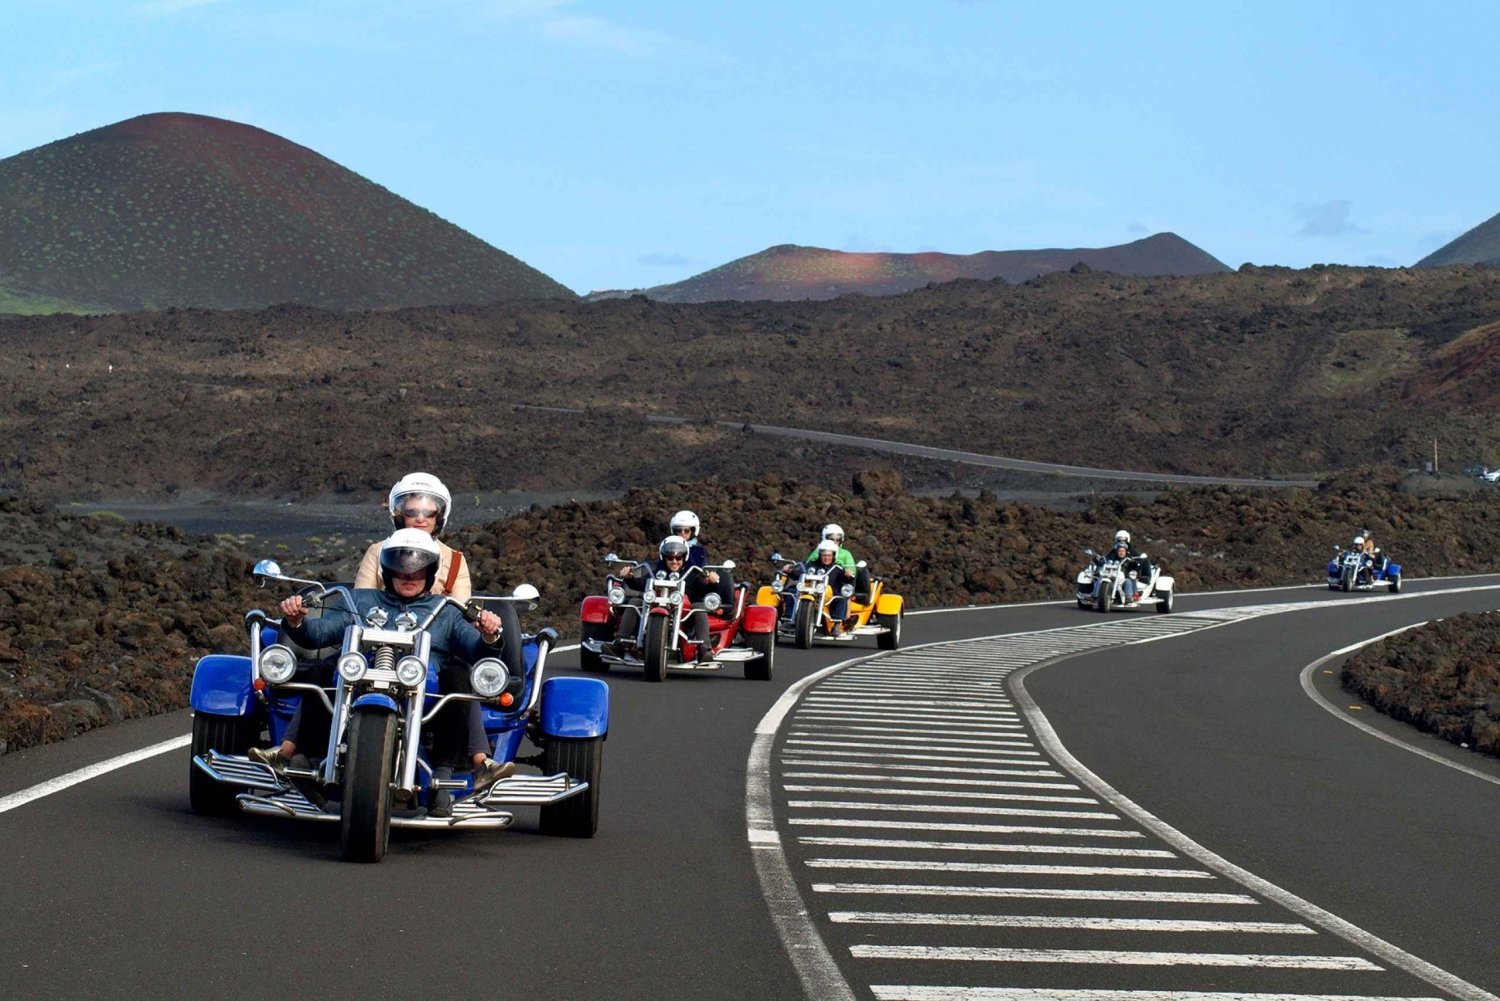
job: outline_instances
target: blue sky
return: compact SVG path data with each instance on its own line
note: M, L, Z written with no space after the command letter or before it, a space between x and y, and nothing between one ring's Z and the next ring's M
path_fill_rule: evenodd
M0 0L0 157L144 113L181 110L247 122L303 144L436 213L579 291L669 283L781 242L854 250L945 252L1111 245L1170 229L1227 263L1407 265L1500 211L1496 96L1500 94L1500 15L1491 3L1040 3L969 0L898 2L613 3L594 0L116 0Z

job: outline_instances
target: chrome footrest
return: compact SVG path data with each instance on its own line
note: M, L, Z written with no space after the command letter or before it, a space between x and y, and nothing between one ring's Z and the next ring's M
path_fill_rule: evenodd
M330 812L317 807L295 788L288 788L273 795L259 795L255 793L241 793L236 798L243 812L260 815L277 816L311 820L338 820L340 815L336 810Z
M245 786L255 789L278 790L285 785L270 767L245 756L223 754L215 750L211 750L192 759L194 765L219 782ZM312 772L298 773L309 778L315 777Z
M479 802L475 803L472 797L455 804L455 816L461 807L466 806L477 809L506 805L548 805L578 794L588 788L588 783L573 779L564 772L549 776L529 775L517 775L497 781L485 794Z

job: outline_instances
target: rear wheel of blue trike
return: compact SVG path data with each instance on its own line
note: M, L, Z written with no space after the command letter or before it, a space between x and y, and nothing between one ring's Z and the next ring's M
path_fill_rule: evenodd
M588 788L582 792L554 804L541 806L540 825L543 834L590 839L597 831L602 760L603 736L589 738L571 738L549 737L544 749L543 773L549 775L564 772L574 779L588 782Z
M237 788L217 781L192 762L191 758L215 750L225 754L243 755L250 748L257 724L253 717L227 716L196 712L193 716L191 751L189 767L189 791L191 808L198 814L222 816L238 812L236 800Z

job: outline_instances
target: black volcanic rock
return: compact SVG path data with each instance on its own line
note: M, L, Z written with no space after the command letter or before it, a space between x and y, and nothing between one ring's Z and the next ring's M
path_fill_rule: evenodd
M1416 267L1434 267L1457 264L1500 266L1500 214L1497 214L1417 262Z
M189 306L217 308L259 308L283 302L335 309L379 309L408 306L490 302L518 298L575 298L571 291L515 258L313 151L252 126L196 115L171 113L142 116L55 142L0 161L0 301L40 299L98 312Z
M646 289L643 294L654 300L685 303L739 300L791 301L832 299L845 294L894 295L932 284L964 279L1022 282L1046 273L1070 271L1076 267L1133 276L1207 275L1229 271L1224 264L1173 233L1162 233L1123 245L1103 248L987 251L965 256L934 252L911 254L849 252L781 244L679 282ZM630 293L615 291L592 293L590 300L618 298Z

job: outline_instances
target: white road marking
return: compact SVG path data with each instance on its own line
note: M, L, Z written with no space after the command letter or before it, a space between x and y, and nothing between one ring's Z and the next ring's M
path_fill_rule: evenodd
M1165 919L986 914L835 911L828 914L833 923L909 926L926 925L940 926L1030 928L1183 933L1223 933L1316 935L1314 930L1299 923Z
M1025 874L1063 876L1149 878L1214 879L1213 874L1201 870L1141 867L1087 866L1067 866L1013 863L993 863L900 859L868 859L813 858L803 861L807 867L817 869L845 869L883 871L978 873L1017 875Z
M1079 790L1078 785L1070 783L999 781L976 779L946 778L927 776L888 776L852 773L824 772L785 772L782 777L793 779L828 779L882 782L948 784L992 788L1022 788L1068 790Z
M1097 855L1115 857L1177 858L1172 852L1159 849L1139 849L1078 845L1009 844L992 842L967 842L845 837L803 836L797 838L800 844L831 847L892 848L912 850L960 851L1035 854Z
M986 739L954 737L950 734L921 734L923 735L890 736L883 738L887 742L929 746L934 742L983 748L999 747L1004 748L1014 748L1035 747L1034 742L1027 738L1018 736L999 735ZM821 735L810 730L794 729L789 732L791 736L804 737ZM881 733L890 733L886 728L878 728ZM859 735L850 734L849 736L859 739ZM828 736L841 736L829 732Z
M971 760L986 761L991 759L982 756L1000 753L1011 755L1031 755L1041 758L1041 751L1019 749L1013 744L996 744L991 746L998 748L1005 748L1004 752L996 750L986 750L981 747L970 747L938 743L926 745L923 752L960 753L967 753L977 756ZM814 739L793 736L785 742L789 745L819 747L886 749L888 758L890 747L888 743L872 740L859 741L849 740ZM924 753L924 758L931 760L965 760L963 759L931 759Z
M951 713L977 709L966 717L1011 711L1012 706L992 697L954 711L963 694L996 695L995 677L972 679L962 668L971 666L1008 675L1012 669L1031 669L1106 646L1153 642L1191 631L1227 625L1255 616L1328 607L1327 602L1289 602L1279 606L1255 606L1162 616L1118 617L1111 621L931 644L846 661L792 686L760 721L747 770L747 825L751 831L775 829L769 755L782 723L809 687L848 665L871 664L876 684L893 683L892 704L875 703L876 709L912 709L899 699L915 678L928 685L940 685L944 699L928 709ZM852 994L812 922L779 842L774 849L753 853L774 920L809 998L852 998ZM1113 823L1125 818L1087 811L1052 811L950 804L791 800L786 809L814 811L821 816L787 818L786 823L846 827L882 825L904 830L943 829L944 825L907 822L906 817L958 812L968 816L1029 816L1038 820L1083 819ZM1244 894L1163 894L1140 891L1086 891L1051 888L979 887L849 883L813 883L814 894L1105 900L1255 905L1260 901ZM1054 991L946 986L886 985L871 988L878 998L924 1001L989 998L1096 1001L1169 1001L1292 1001L1293 995L1128 991ZM804 758L871 759L890 764L890 744L800 739L784 753ZM1467 1001L1500 1001L1472 985L1396 950L1399 965ZM941 756L924 747L924 761L942 760L954 764L1028 764L1032 751L1006 750L1012 761L971 755L967 748L955 748ZM1493 589L1498 585L1487 584L1363 600L1418 600L1444 594ZM1000 639L1027 642L1024 654L996 656L982 645ZM872 706L828 701L814 707L823 712L864 711ZM918 671L883 666L883 661L896 656L911 659ZM900 815L900 820L882 821L855 815L883 812ZM1020 708L1033 723L1037 712L1028 697ZM1011 825L963 824L958 829L1001 828ZM1070 829L1042 827L1037 833L1066 835ZM852 698L863 693L841 686L837 697ZM1114 836L1139 837L1138 831L1119 831ZM1315 923L1333 927L1320 911Z
M871 989L877 1001L1443 1001L1439 998L1354 995L1179 991L1084 989L1075 990L1031 988L899 985L873 985Z
M1047 817L1062 819L1121 820L1116 814L1099 811L1076 811L1050 810L1015 807L1000 807L959 804L948 805L936 804L881 803L848 801L793 800L788 802L788 807L827 810L847 810L877 812L928 813L958 813L972 815Z
M1039 760L1026 760L1021 757L964 757L933 755L923 755L922 762L971 762L975 764L1007 765L1035 768L1037 774L1044 774L1049 763L1040 760L1040 753L1036 751L1013 751L1006 754L1033 756ZM890 762L891 757L888 751L880 752L853 750L821 750L828 742L802 740L794 743L801 745L788 753L809 757L829 757L878 759L882 763ZM878 747L878 744L859 744L854 747Z
M1476 769L1405 741L1399 740L1369 724L1352 716L1340 706L1332 704L1317 691L1312 680L1316 670L1329 662L1384 639L1428 624L1424 622L1400 628L1329 653L1303 668L1299 676L1300 685L1306 694L1318 705L1339 719L1386 743L1491 784L1500 785L1500 777Z
M1220 967L1378 971L1382 968L1362 958L1350 956L1274 955L1164 952L1135 952L1120 950L1086 950L908 946L853 945L849 951L857 958L919 960L1118 965L1211 966Z
M838 760L817 760L810 756L806 759L785 757L781 762L786 767L839 767L893 772L910 771L937 774L992 775L1045 778L1063 778L1063 773L1051 769L1035 768L963 768L922 764L908 764ZM794 752L801 755L807 752Z
M945 799L974 799L1067 804L1098 804L1098 800L1092 797L1079 797L976 792L942 789L885 789L831 785L809 785L784 783L783 787L787 792L808 793L853 793L875 796L915 796Z
M995 825L987 824L899 821L861 818L830 817L826 818L792 817L786 822L793 826L816 826L944 832L969 832L987 834L1030 834L1119 839L1144 838L1144 833L1131 830L1096 828L1076 828L1030 825Z
M815 883L811 886L818 894L945 896L991 898L1199 904L1212 905L1258 905L1258 901L1248 895L1215 892L1090 890L1080 889L908 884Z
M155 756L189 746L191 742L191 735L182 735L135 751L129 752L46 781L0 798L0 814L41 798L67 789L86 781Z

